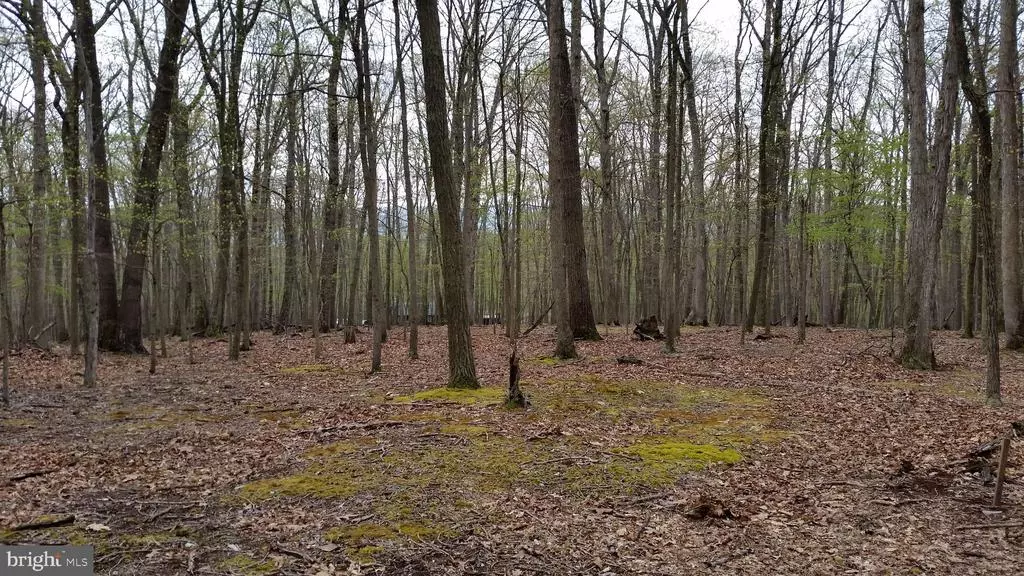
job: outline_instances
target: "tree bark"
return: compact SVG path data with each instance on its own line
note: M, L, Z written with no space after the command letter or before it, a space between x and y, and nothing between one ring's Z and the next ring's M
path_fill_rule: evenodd
M421 35L426 121L431 167L438 206L438 215L441 232L444 295L447 317L449 375L448 385L457 388L478 388L470 333L463 267L464 258L459 227L457 190L453 172L451 145L449 137L444 85L445 75L437 0L416 0L416 6Z
M50 160L46 124L47 103L46 87L45 54L49 48L45 28L46 24L43 0L32 0L30 5L26 0L22 7L30 12L24 19L28 32L28 48L33 95L31 140L32 144L31 168L32 172L32 193L27 211L28 215L28 237L26 264L24 322L23 330L26 341L33 340L35 344L45 348L49 346L50 330L45 328L48 319L46 301L46 247L47 213L46 206L49 183Z
M964 31L964 11L963 0L951 0L949 21L951 39L956 45L952 48L958 53L957 60L960 84L971 109L972 118L978 139L978 176L973 196L978 208L979 247L983 260L983 278L986 320L985 327L985 338L987 357L986 384L986 402L997 407L1002 404L1000 393L999 308L999 285L997 275L997 258L996 237L992 212L992 190L991 181L993 152L991 118L987 102L987 86L984 63L976 58L974 77L970 70L970 63ZM1005 149L1008 143L1004 141L1002 145ZM1011 153L1016 157L1016 150Z
M381 301L381 284L378 207L377 141L376 122L373 106L370 82L369 58L368 53L370 46L366 23L366 8L364 2L359 0L357 19L359 30L353 36L354 57L357 69L356 87L360 133L362 166L365 183L365 201L369 247L369 268L368 291L370 299L373 329L373 340L371 366L371 372L378 372L381 367L381 347L385 332L385 313Z
M952 35L961 24L950 18L939 97L939 106L934 115L933 141L930 152L926 144L927 105L925 75L924 16L924 0L910 0L907 29L907 85L911 178L908 276L905 303L905 340L901 354L901 363L908 368L934 369L936 365L930 332L939 243L945 204L945 194L950 160L951 138L958 97L957 81L959 51L954 48Z
M190 0L173 0L166 6L165 21L165 34L160 53L155 90L148 120L145 141L137 174L128 242L128 251L123 273L119 317L120 350L132 353L146 353L142 329L142 289L147 260L150 223L155 218L160 194L159 172L177 85L178 65L185 19Z
M1018 349L1024 346L1024 326L1021 321L1021 284L1019 178L1020 129L1018 120L1017 97L1018 88L1016 71L1018 64L1017 35L1018 0L1000 0L1000 23L996 102L998 109L1000 138L1001 142L999 159L1001 203L1001 250L1003 321L1007 336L1006 347L1010 349Z

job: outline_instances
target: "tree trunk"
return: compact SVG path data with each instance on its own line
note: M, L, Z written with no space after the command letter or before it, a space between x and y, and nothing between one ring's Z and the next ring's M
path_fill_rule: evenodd
M173 0L166 8L165 21L165 34L160 53L155 90L148 120L145 142L136 178L127 254L123 275L119 316L120 349L132 353L145 353L142 328L142 290L147 258L150 223L156 216L160 192L160 166L177 85L178 69L178 59L181 49L181 39L190 0Z
M413 359L418 358L418 325L421 321L420 316L420 299L418 282L417 233L417 218L415 198L410 171L408 106L403 63L403 51L400 47L396 53L396 79L398 84L401 130L402 174L405 191L408 255L408 292L409 298L408 319L409 329L408 356ZM395 26L395 36L397 44L401 35L398 16L401 12L399 0L394 0Z
M44 5L42 0L33 0L22 5L31 12L26 20L32 23L29 29L28 48L33 89L32 128L32 194L29 204L28 230L29 234L25 288L25 324L23 328L26 340L34 340L35 344L45 348L49 346L50 332L46 327L48 319L46 301L46 247L47 213L46 206L49 183L50 163L46 124L47 100L46 89L45 52L49 49L45 31Z
M784 60L782 42L782 0L775 0L765 22L762 83L761 124L759 145L758 186L759 224L753 281L743 330L750 333L755 322L759 304L766 300L769 286L770 264L775 242L776 212L779 199L781 159L785 153L779 140L781 131L785 130L782 107L784 94L783 77ZM769 330L771 313L767 306L763 306L764 324Z
M1002 404L1000 394L999 302L999 284L997 276L997 256L996 237L992 212L992 190L991 181L993 153L991 119L987 101L987 83L985 75L985 63L979 59L981 49L976 52L974 77L971 73L967 46L963 29L964 21L963 0L951 0L949 20L951 43L955 42L953 49L957 53L953 56L957 61L960 83L966 99L970 104L973 123L978 139L978 176L973 196L978 206L979 234L979 246L983 261L983 279L985 303L985 338L987 357L986 386L987 404L998 406ZM1007 148L1008 142L1002 141L1003 148ZM1017 156L1015 149L1011 155Z
M457 388L478 388L469 324L463 268L464 257L458 219L459 209L451 155L451 144L449 140L444 81L445 77L437 0L416 0L416 6L421 34L426 119L431 168L437 199L441 233L444 286L444 296L446 303L448 340L449 386Z
M950 18L939 97L939 106L934 115L935 125L930 153L926 145L927 100L925 79L924 0L910 0L908 17L907 95L909 108L911 184L908 275L905 303L905 340L901 356L903 366L920 369L934 369L936 365L930 333L939 242L944 212L952 133L957 102L958 52L953 45L952 32L962 24Z
M297 238L295 222L295 196L297 179L299 116L299 96L296 90L300 66L298 38L293 45L296 52L291 65L285 99L287 123L286 144L286 170L284 184L283 213L284 239L285 246L284 281L281 302L274 330L278 334L294 321L293 301L298 295L298 271Z
M693 288L690 313L686 319L687 324L704 326L708 324L707 304L708 294L708 243L706 217L706 205L704 179L705 171L705 147L701 121L697 109L693 59L690 40L687 2L680 2L680 35L682 51L681 64L684 76L685 102L689 121L691 144L690 192L692 199L694 214L695 243L692 273L692 282Z
M378 190L376 117L374 113L370 83L369 57L368 53L370 46L366 23L366 8L364 2L360 0L357 18L359 30L353 37L354 56L357 69L356 89L360 130L362 167L365 184L365 198L367 225L369 244L369 268L368 291L370 298L373 329L373 340L371 366L371 372L378 372L381 367L381 347L385 332L385 314L381 301L381 283L378 210L377 205Z
M1024 346L1024 328L1022 324L1020 243L1019 170L1020 137L1016 94L1018 89L1016 69L1018 64L1017 35L1018 0L1000 0L1000 28L996 99L998 110L1000 141L1001 234L1001 251L1003 318L1007 339L1006 345L1008 349L1018 349Z

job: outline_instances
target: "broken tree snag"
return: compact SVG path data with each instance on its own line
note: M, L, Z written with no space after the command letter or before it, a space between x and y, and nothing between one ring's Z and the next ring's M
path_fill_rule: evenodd
M356 328L352 325L347 325L344 330L344 344L352 344L356 343Z
M509 384L506 405L512 407L525 408L529 406L529 402L519 385L520 372L518 352L517 347L513 347L509 360Z
M993 501L993 506L997 507L1001 506L1001 501L1006 469L1011 442L1010 436L1002 439L998 469L996 477L995 491Z
M640 341L662 340L665 338L664 334L660 331L657 317L653 315L648 318L642 320L636 324L633 333Z

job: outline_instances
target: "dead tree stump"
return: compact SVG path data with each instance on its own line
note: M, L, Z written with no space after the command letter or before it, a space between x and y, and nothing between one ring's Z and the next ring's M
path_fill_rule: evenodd
M639 340L644 341L664 340L664 334L660 331L657 317L653 315L648 318L642 320L636 324L633 333Z
M519 360L517 347L513 347L509 360L509 385L506 400L506 405L510 407L527 408L530 403L519 385L520 373Z

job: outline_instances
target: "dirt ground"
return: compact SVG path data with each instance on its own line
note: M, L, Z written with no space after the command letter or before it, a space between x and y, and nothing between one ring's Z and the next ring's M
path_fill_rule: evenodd
M522 342L522 384L533 405L527 412L503 408L509 344L492 326L473 329L478 372L487 388L470 394L445 391L445 328L422 328L420 359L407 359L403 329L394 329L385 348L383 373L368 376L370 334L362 332L356 344L344 345L341 332L322 336L319 360L310 334L255 334L255 347L237 363L228 362L225 340L194 340L195 364L187 363L186 344L172 339L152 376L148 357L103 356L97 389L80 387L81 358L27 349L12 357L13 408L0 414L0 542L94 544L99 575L546 574L1020 574L1024 563L1023 439L1014 440L1002 509L992 508L991 465L965 455L1024 420L1024 360L1020 353L1003 353L1004 408L985 408L981 394L984 364L979 340L962 340L952 333L937 333L937 355L944 369L931 373L904 371L889 359L889 332L811 329L806 346L795 346L795 333L780 328L773 339L741 343L737 329L684 329L676 355L664 355L659 344L633 341L625 328L601 328L605 341L579 343L580 361L552 360L553 332L543 327ZM643 365L617 364L622 355L638 356Z

